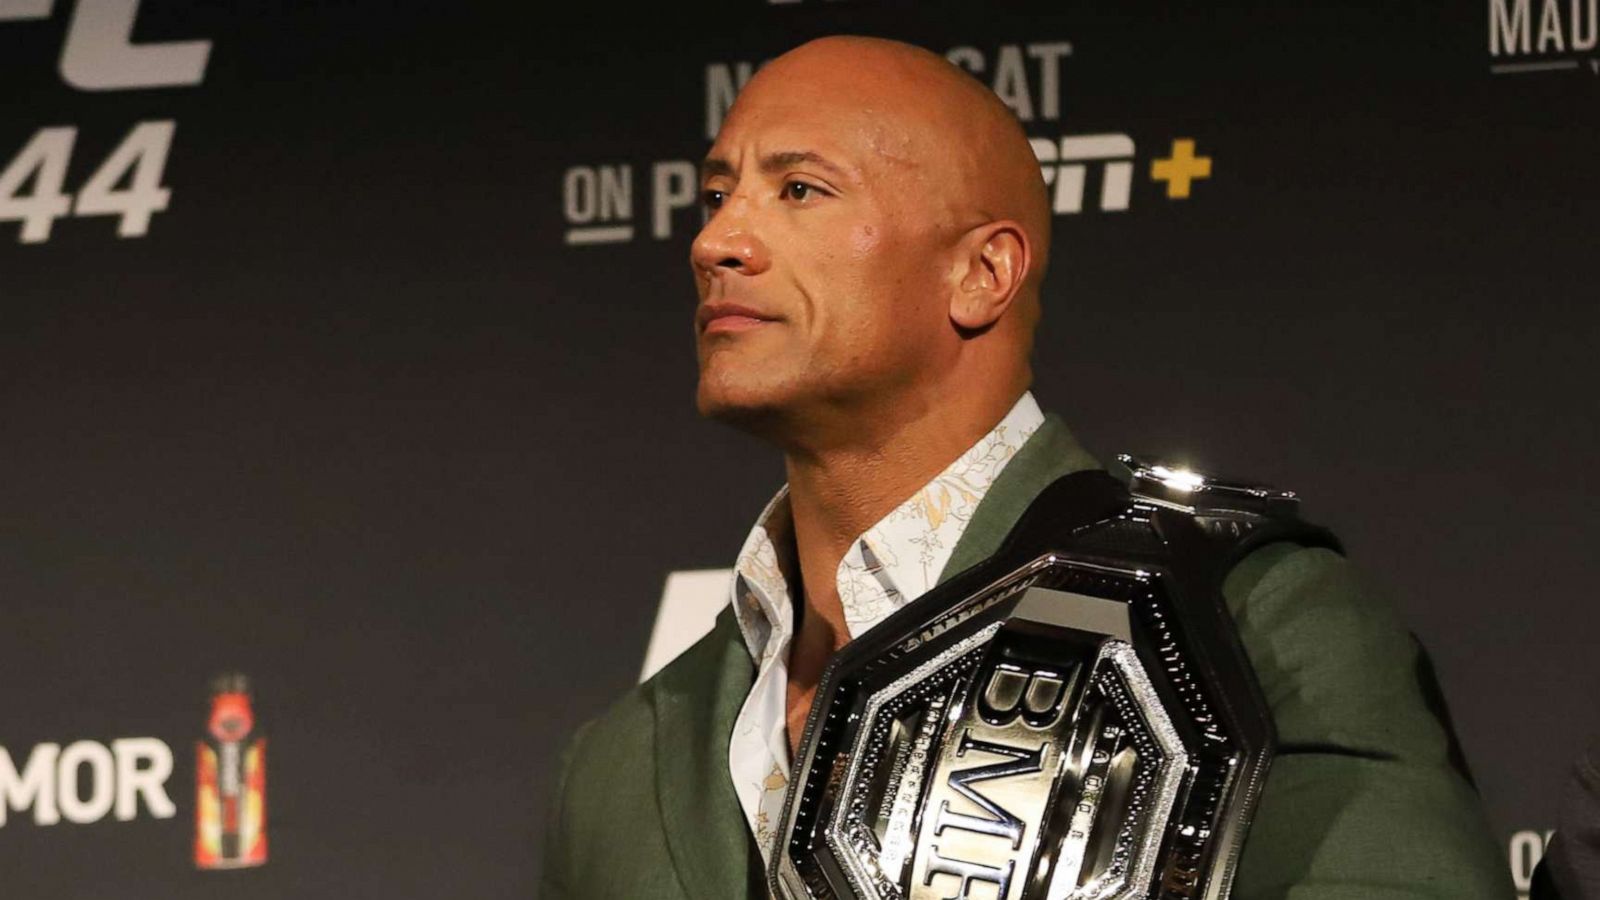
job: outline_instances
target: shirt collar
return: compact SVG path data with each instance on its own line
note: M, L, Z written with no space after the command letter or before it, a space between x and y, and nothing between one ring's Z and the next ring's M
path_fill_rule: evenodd
M1005 466L1045 419L1031 392L1024 392L1003 419L939 474L855 540L838 566L836 585L852 640L936 584L975 509ZM746 539L736 562L730 593L735 616L753 660L763 666L771 655L786 651L794 621L794 599L789 588L797 571L787 484L769 502Z

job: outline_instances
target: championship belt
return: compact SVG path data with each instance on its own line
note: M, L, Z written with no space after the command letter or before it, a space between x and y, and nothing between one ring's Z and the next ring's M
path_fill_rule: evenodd
M829 666L816 695L793 771L769 876L770 890L785 900L1107 900L1111 898L1226 898L1274 749L1273 723L1222 597L1222 579L1248 551L1277 540L1338 548L1330 534L1296 520L1293 493L1222 482L1119 455L1132 475L1125 483L1102 471L1078 472L1054 482L1029 507L996 555L925 594L844 647Z

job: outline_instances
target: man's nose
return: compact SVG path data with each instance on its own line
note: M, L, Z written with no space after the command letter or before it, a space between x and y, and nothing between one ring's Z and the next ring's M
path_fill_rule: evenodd
M736 273L746 275L757 275L770 265L770 255L764 243L757 235L742 203L730 199L723 207L714 213L696 237L691 248L691 263L700 277L709 279L718 274Z

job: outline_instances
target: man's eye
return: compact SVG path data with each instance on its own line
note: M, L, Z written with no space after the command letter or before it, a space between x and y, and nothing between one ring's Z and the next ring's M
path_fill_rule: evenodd
M804 182L796 181L789 181L784 186L782 197L803 202L814 195L821 194L821 190Z
M720 208L725 198L725 193L719 190L708 190L702 191L701 201L704 207L709 210L716 210Z

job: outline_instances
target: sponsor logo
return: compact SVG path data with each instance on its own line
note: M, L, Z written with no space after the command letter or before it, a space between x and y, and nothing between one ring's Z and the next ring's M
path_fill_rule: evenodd
M93 824L109 817L123 823L139 818L174 819L177 810L166 788L175 764L170 744L157 737L128 737L109 741L81 740L65 744L50 742L35 744L24 754L0 745L0 829L31 821L32 825ZM194 864L201 869L221 869L260 865L267 860L265 777L266 739L252 705L248 682L242 675L228 674L213 681L210 714L197 747Z
M214 683L206 737L197 742L195 864L199 869L227 869L262 865L267 859L265 760L267 743L254 713L248 681L242 674L220 675Z
M57 218L116 216L118 237L135 238L147 235L153 215L168 210L172 192L162 183L176 124L172 119L154 118L134 122L118 145L72 195L64 188L79 130L77 126L41 127L0 169L0 223L18 222L18 242L35 245L49 241ZM209 40L134 43L132 36L141 0L78 0L72 7L57 70L63 82L78 91L93 92L196 87L203 82L212 46ZM0 24L49 19L55 11L55 0L0 0Z
M1052 208L1056 215L1127 212L1133 202L1136 182L1142 177L1157 184L1166 200L1190 198L1197 182L1212 177L1213 159L1199 152L1194 137L1180 137L1159 145L1168 151L1142 166L1134 137L1118 131L1063 135L1059 125L1064 113L1063 74L1074 49L1068 41L1052 40L981 47L965 45L948 49L945 57L988 85L1030 131L1030 142L1051 192ZM563 243L573 246L625 243L639 239L663 240L702 227L705 215L699 208L698 160L673 159L647 162L619 160L570 166L562 175ZM700 139L713 141L737 95L760 66L749 61L710 62L704 66Z
M1513 882L1518 894L1518 900L1528 900L1534 872L1544 855L1553 834L1553 830L1520 830L1511 835L1508 846L1508 859Z
M1600 40L1600 0L1487 0L1490 72L1497 75L1586 70L1600 76L1600 55L1593 54Z
M173 818L176 809L164 787L174 767L170 746L153 736L115 739L108 744L83 739L64 746L58 743L40 743L31 748L20 767L7 747L0 746L0 828L8 824L8 813L30 813L34 825L51 826L64 821L74 824L93 824L110 815L119 822L135 820L141 807L153 819Z

